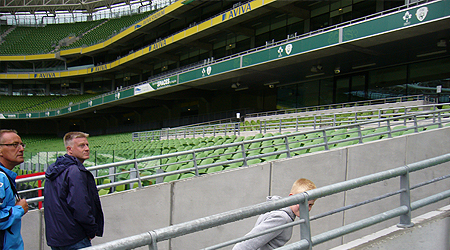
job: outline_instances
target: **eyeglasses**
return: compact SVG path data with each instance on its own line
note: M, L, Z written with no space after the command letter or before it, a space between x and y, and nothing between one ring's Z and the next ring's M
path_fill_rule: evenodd
M17 148L19 145L23 147L24 149L26 146L26 144L22 143L15 143L11 144L0 144L2 146L11 146L15 148Z

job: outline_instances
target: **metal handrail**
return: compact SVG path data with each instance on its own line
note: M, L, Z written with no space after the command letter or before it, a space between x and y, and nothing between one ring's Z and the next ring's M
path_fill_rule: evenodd
M450 154L446 154L440 156L428 159L403 166L369 175L311 190L303 193L272 201L245 207L214 215L150 231L145 233L105 243L87 248L88 250L105 249L119 250L126 249L131 249L148 245L150 249L157 249L156 243L166 240L206 229L223 225L274 210L293 205L299 204L300 208L300 221L296 223L301 225L302 238L300 241L280 248L278 249L309 249L313 246L335 238L387 220L396 217L400 217L399 227L410 227L414 225L411 222L411 211L424 205L442 200L450 197L450 190L445 191L414 202L410 202L409 181L409 175L414 172L445 163L450 161ZM400 177L401 188L400 189L400 205L393 209L323 233L315 236L310 236L308 201L343 192L393 178ZM206 248L207 250L216 249L236 243L235 239L221 244ZM259 234L245 237L245 239L258 236Z
M302 109L298 109L298 113L287 113L283 110L270 112L259 113L258 117L271 115L263 120L258 121L254 124L247 124L239 122L194 126L187 126L157 130L138 132L132 133L132 140L154 140L188 138L223 135L231 134L238 135L249 130L261 133L266 133L271 130L279 132L291 128L298 132L300 127L312 127L315 129L319 127L337 126L337 124L354 123L371 119L377 119L422 112L420 109L425 110L425 109L436 110L438 106L448 105L448 103L434 104L419 105L404 107L400 107L382 108L374 110L357 110L336 112L336 109L332 109L329 114L323 113L320 114L309 112L308 108ZM338 118L343 115L348 116L344 121L339 121ZM284 115L285 113L290 117L277 117L274 115ZM297 117L297 120L292 122L286 121ZM250 113L250 116L246 115L246 117L256 117ZM424 96L416 96L418 100ZM316 111L326 112L326 109ZM347 103L338 105L352 105ZM372 115L368 115L365 113L372 113ZM357 102L360 104L366 102ZM298 120L299 117L303 120Z
M382 138L391 138L405 131L417 133L430 126L442 127L450 122L450 108L423 113L406 115L388 118L372 120L351 124L306 131L247 140L184 151L135 159L89 167L87 169L93 172L96 179L110 178L112 182L108 184L98 185L97 189L114 188L119 185L138 183L139 188L143 187L142 182L153 180L157 183L162 182L165 177L179 174L192 173L196 176L207 172L209 168L237 163L241 166L247 166L252 164L254 160L259 161L263 160L270 161L272 156L291 158L295 155L316 151L320 149L328 150L341 143L349 142L355 144ZM45 179L44 175L16 180L17 183L25 183ZM125 180L114 181L119 174L134 174L135 176ZM181 164L186 167L171 171L163 171L158 169L166 169L176 164ZM203 160L213 159L222 157L223 161L216 161L202 165ZM132 165L134 166L122 172L118 172L118 167ZM99 175L98 170L108 169L108 175ZM42 201L40 197L27 199L31 202ZM262 152L268 148L277 149L270 152ZM145 171L152 171L152 175L144 175ZM344 135L345 137L333 140L333 136L339 137ZM234 149L234 152L226 152L227 149ZM174 158L178 160L171 162L167 161ZM407 121L408 126L404 126L404 121ZM358 136L346 137L355 134ZM400 128L395 126L402 124Z

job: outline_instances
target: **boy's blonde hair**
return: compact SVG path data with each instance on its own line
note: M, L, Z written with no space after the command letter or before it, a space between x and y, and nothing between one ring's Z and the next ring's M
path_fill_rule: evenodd
M291 189L291 190L290 194L294 195L295 194L302 193L316 188L316 185L311 181L307 179L303 178L302 178L295 181Z
M68 146L72 146L72 143L73 139L78 138L88 138L89 136L89 134L82 132L69 132L67 133L66 133L63 139L64 143L64 145L67 149Z

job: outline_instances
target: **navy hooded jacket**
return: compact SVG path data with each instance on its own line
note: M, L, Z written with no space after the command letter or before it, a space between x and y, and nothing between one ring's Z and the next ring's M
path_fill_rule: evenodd
M46 178L44 190L44 210L47 245L54 247L59 247L72 245L82 240L87 237L92 238L103 235L104 221L100 200L93 175L89 172L79 160L67 154L66 155L58 157L55 163L49 166L45 174Z

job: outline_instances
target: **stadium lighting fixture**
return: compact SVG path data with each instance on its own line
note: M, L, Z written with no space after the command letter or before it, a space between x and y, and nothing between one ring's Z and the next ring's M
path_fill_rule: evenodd
M231 88L236 89L240 86L240 84L238 81L237 83L233 83L231 86Z
M335 74L339 74L341 71L339 66L335 68L334 71Z
M279 81L275 81L273 82L265 83L264 86L266 86L275 85L279 83Z

